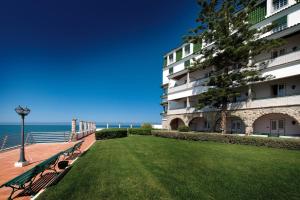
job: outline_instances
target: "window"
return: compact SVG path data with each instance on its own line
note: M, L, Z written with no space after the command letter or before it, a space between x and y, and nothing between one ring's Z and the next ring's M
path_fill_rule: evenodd
M273 85L271 86L272 94L273 97L280 97L285 96L285 85L283 84L275 84L277 85Z
M185 56L189 55L190 53L190 44L186 45L184 48Z
M275 120L272 120L271 123L271 130L277 130L277 124Z
M292 49L293 52L297 51L298 49L297 45L296 47L295 45Z
M276 50L271 53L271 59L277 58L278 56L282 56L286 54L286 49L284 48L285 49Z
M163 63L164 67L167 66L167 57L164 57L164 59Z
M286 27L287 29L287 16L283 16L285 17L282 17L274 21L273 22L273 23L275 27L273 29L273 33L274 33L284 30Z
M286 53L286 49L281 49L279 52L280 57L281 56L285 54Z
M205 130L206 129L210 129L210 123L209 122L205 120L204 125Z
M277 51L273 51L271 54L271 58L273 59L278 57L278 52Z
M184 65L185 69L189 67L190 65L190 60L188 60L184 62Z
M187 101L182 102L184 103L184 108L187 108Z
M280 129L284 129L284 120L280 119L282 120L278 120L278 128Z
M273 7L275 11L287 5L288 4L288 0L273 0Z
M169 57L169 63L173 63L174 60L173 55L174 54L170 54Z
M173 74L173 67L172 67L170 68L169 69L169 74Z

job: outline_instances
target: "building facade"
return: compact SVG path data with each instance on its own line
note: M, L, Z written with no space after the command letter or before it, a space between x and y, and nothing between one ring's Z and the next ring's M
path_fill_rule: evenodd
M262 36L268 38L284 38L285 44L281 47L257 56L254 61L261 71L263 75L272 75L274 78L270 80L258 83L239 89L241 95L228 105L228 118L227 123L228 133L281 135L290 136L300 136L300 0L265 0L259 2L255 10L251 15L250 19L255 23L254 27L259 28L277 21L277 27ZM202 48L207 48L214 43L205 43L200 44L185 44L167 53L164 57L163 75L162 86L163 91L161 104L163 108L162 117L162 124L164 129L176 130L179 126L184 125L189 126L192 131L207 131L214 127L218 129L220 118L213 110L207 109L197 110L196 106L198 103L197 95L208 90L208 86L203 85L209 79L212 69L199 70L191 72L187 69L193 61L201 56L197 52Z

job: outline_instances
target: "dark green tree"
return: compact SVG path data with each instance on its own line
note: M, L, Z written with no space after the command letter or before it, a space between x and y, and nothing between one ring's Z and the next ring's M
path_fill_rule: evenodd
M260 29L253 28L253 24L249 20L252 11L254 11L257 1L253 0L197 0L201 10L198 15L197 21L199 25L194 29L190 31L189 35L185 37L186 42L199 43L203 41L207 43L213 43L209 47L200 49L199 53L202 57L194 61L194 64L188 69L191 71L212 68L212 72L208 82L206 84L210 89L206 92L199 95L199 103L198 108L200 109L207 106L212 107L218 110L221 116L221 127L222 133L226 133L226 124L228 112L227 105L235 98L241 94L236 89L252 83L264 80L271 77L262 77L261 72L255 64L255 56L279 46L283 44L281 39L268 39L260 37L277 25L272 24Z

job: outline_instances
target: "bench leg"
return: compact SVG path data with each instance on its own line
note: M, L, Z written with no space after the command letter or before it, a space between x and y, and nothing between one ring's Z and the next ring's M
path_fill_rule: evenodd
M12 193L11 191L9 198L8 196L8 200L12 200L12 196L18 189L19 188L11 187L12 189Z

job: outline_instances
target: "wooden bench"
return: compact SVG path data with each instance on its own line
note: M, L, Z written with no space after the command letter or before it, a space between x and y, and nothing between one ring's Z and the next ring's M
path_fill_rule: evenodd
M35 179L40 173L42 177L43 172L48 169L54 170L57 173L55 169L55 167L59 159L60 155L64 154L62 153L64 152L60 152L42 162L31 169L16 177L8 181L2 185L0 187L11 187L12 189L12 191L8 199L12 199L12 195L18 190L24 189L28 187L29 190L31 190L32 183L33 183Z
M77 151L81 152L80 148L82 145L84 141L81 141L77 143L73 146L63 152L64 156L68 156L73 155L75 151Z

